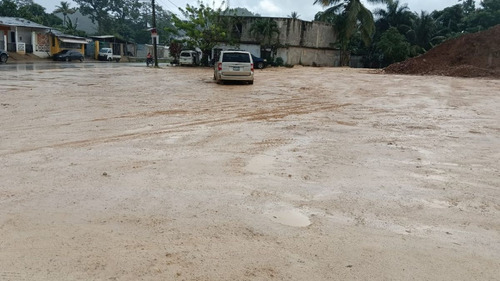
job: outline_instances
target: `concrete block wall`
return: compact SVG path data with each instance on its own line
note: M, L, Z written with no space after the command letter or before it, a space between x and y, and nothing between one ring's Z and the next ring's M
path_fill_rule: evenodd
M272 43L279 43L280 47L277 51L276 57L280 57L284 59L285 64L293 65L298 64L306 65L335 66L339 66L339 51L333 48L336 39L336 33L332 25L321 22L311 22L288 18L270 18L277 23L280 32L273 37ZM258 42L253 34L249 33L253 22L264 18L258 17L247 17L242 19L242 33L240 39L243 43L262 45L263 42Z
M333 26L322 22L311 22L288 18L270 18L276 22L280 31L279 36L275 35L273 39L273 43L279 42L281 45L297 47L325 48L329 48L333 49L333 45L336 39L336 34ZM241 42L253 42L257 43L254 35L250 33L251 26L256 21L263 18L257 17L247 17L243 19L242 28Z
M299 65L297 64L308 66L326 66L331 67L339 65L340 57L340 53L338 50L324 49L307 48L301 47L289 47L287 48L279 48L277 52L277 57L282 57L285 63L291 65Z

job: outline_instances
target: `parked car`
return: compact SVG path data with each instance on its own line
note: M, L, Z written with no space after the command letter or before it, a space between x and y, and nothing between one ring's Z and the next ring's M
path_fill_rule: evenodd
M1 49L0 50L0 63L6 63L7 61L9 56L8 53Z
M99 51L98 56L98 60L103 61L113 61L119 62L121 58L121 55L117 55L113 54L113 52L112 48L101 48Z
M181 51L179 59L179 65L198 65L200 61L200 57L198 52L193 50L183 50L185 51Z
M267 64L267 60L257 57L252 54L252 57L255 67L259 69L263 69Z
M218 83L222 83L225 81L245 81L249 83L249 84L253 84L254 80L254 65L253 61L252 56L249 52L243 51L221 51L219 59L214 66L214 79Z
M63 50L53 55L53 60L56 61L65 61L80 60L82 63L84 59L84 58L83 54L78 51L70 50Z

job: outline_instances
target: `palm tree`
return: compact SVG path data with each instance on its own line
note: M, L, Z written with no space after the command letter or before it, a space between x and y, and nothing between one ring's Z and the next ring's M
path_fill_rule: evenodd
M262 19L258 19L252 23L252 24L249 31L253 35L254 35L257 40L261 41L266 45L271 45L273 37L274 33L275 34L279 35L279 29L277 23L273 19L269 18L264 18Z
M417 53L422 53L431 49L434 45L434 41L438 41L442 37L435 37L436 33L436 23L432 16L426 12L422 11L420 15L415 18L412 29L409 33L410 41L413 45L417 46Z
M63 15L63 25L66 25L66 19L68 14L72 14L75 13L76 10L74 8L70 8L69 3L64 1L61 1L59 6L56 6L56 10L54 10L54 13L62 13Z
M300 16L297 12L293 11L288 17L292 19L299 19Z
M329 8L323 12L322 17L332 20L338 34L341 53L341 65L343 66L348 65L349 59L348 46L353 35L359 32L362 39L366 46L370 44L372 36L375 30L375 26L372 13L361 3L361 0L315 0L313 4L318 4ZM386 0L368 0L368 2L375 3L385 3Z
M387 30L391 27L396 27L400 33L405 34L411 28L412 20L416 17L410 10L406 3L401 5L399 0L386 0L386 9L379 8L374 11L374 14L379 17L376 23L377 26L380 31L383 32Z
M276 48L279 43L279 33L280 35L278 24L273 19L267 18L261 18L263 19L258 19L254 21L251 25L249 30L250 34L254 36L258 41L260 41L263 48L261 49L267 50L269 47L271 50L271 54L267 54L266 57L271 58L275 53ZM273 38L276 33L277 40L273 46ZM267 51L263 52L266 53Z

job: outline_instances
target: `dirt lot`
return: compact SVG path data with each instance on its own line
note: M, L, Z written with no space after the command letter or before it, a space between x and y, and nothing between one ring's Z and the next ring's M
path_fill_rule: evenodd
M119 68L89 68L4 72L0 88L0 280L439 280L498 280L500 273L500 80L384 75L365 70L318 68L267 69L256 73L255 85L218 85L213 82L211 69L170 67L154 69L123 66Z

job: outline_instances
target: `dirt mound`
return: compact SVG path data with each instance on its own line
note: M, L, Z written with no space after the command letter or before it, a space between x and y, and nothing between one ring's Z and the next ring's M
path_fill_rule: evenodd
M439 75L465 77L491 77L500 78L500 24L485 31L471 34L467 34L457 38L451 39L432 49L425 54L408 60L390 65L385 69L385 73L408 74L433 75Z

